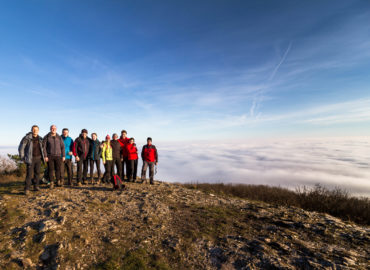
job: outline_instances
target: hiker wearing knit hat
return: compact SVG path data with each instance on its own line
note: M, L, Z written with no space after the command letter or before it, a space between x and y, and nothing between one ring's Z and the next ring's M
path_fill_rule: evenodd
M80 136L74 141L73 149L73 153L76 158L77 164L77 185L81 187L81 181L84 185L85 184L87 179L88 163L88 157L90 145L90 140L87 136L87 131L86 129L82 129Z

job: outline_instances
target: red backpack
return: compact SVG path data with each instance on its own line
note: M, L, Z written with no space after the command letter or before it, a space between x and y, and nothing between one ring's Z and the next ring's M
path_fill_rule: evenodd
M115 190L119 190L124 189L125 186L123 185L121 180L119 176L117 175L113 175L111 180L113 184L113 189Z

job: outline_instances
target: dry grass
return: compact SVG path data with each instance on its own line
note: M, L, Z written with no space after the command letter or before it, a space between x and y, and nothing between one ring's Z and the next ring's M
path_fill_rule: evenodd
M124 250L116 248L112 248L107 255L107 260L97 265L91 267L91 269L102 270L118 270L122 269L129 270L134 270L138 269L147 270L170 270L169 266L161 258L156 255L151 254L147 251L143 249L138 249L131 251L124 252Z
M361 197L354 197L349 195L347 191L338 188L330 190L318 184L312 188L303 187L294 191L279 187L272 187L264 185L223 184L216 184L198 183L196 184L190 183L183 186L192 189L198 189L208 193L213 193L222 195L231 196L286 206L292 206L299 207L306 210L327 213L334 216L361 224L370 225L370 202L369 198Z

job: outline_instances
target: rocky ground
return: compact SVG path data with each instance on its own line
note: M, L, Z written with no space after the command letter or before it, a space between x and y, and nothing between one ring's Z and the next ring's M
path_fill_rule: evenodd
M328 215L305 211L297 208L289 208L258 202L217 196L186 188L180 185L156 182L153 186L143 184L129 183L124 191L112 191L110 186L63 187L52 190L44 188L27 196L22 194L22 183L0 185L0 269L203 269L369 269L370 228L343 221Z

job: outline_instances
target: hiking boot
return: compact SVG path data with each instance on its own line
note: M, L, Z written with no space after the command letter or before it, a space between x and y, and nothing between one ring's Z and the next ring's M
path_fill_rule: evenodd
M29 190L27 188L25 191L24 189L24 194L27 195L29 195Z
M57 182L57 187L61 187L62 185L61 186L61 181L59 179Z
M100 185L101 181L99 178L96 183L98 185Z
M154 185L154 181L150 181L150 185Z
M38 186L34 186L34 191L40 191L40 188Z
M53 189L54 187L54 182L50 182L50 189Z
M80 182L78 182L77 185L78 187L82 187L82 183Z

